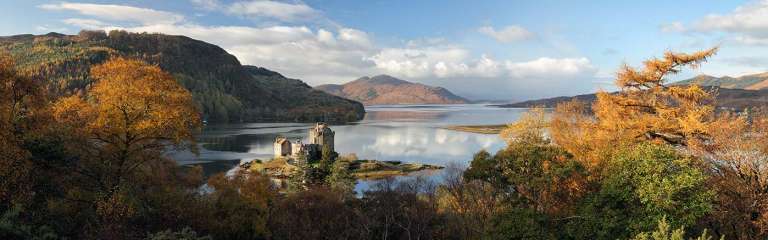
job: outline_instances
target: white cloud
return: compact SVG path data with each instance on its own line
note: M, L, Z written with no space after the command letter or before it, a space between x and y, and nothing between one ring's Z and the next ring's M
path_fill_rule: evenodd
M660 26L660 30L663 32L668 33L674 33L685 32L686 30L685 26L680 22L674 22L667 24L663 24Z
M191 0L192 4L196 6L198 8L206 10L215 10L221 8L221 5L219 1L215 0Z
M218 45L234 55L244 64L266 67L285 74L290 77L294 77L309 81L314 84L344 81L368 74L373 64L363 59L376 51L366 32L348 28L340 29L336 32L323 29L314 31L304 26L291 27L285 26L263 27L264 28L236 26L204 26L192 24L183 25L152 25L129 28L118 28L133 32L153 32L178 35L183 35Z
M70 25L76 26L83 29L90 29L92 30L103 29L110 26L109 25L101 21L93 19L70 18L62 20L62 22L63 22Z
M524 40L530 39L534 37L534 34L522 27L514 25L511 25L499 30L494 29L493 27L487 26L482 27L478 29L479 32L487 35L492 37L500 42L507 43Z
M768 45L768 38L759 37L747 35L738 35L740 36L735 36L728 39L732 42L735 42L740 44L749 45Z
M557 58L543 57L525 61L516 61L495 58L489 55L479 55L459 45L450 45L447 40L439 38L425 38L405 42L400 46L391 47L378 45L373 41L370 33L357 29L340 27L320 28L316 25L308 26L288 26L282 25L258 27L244 26L208 26L185 21L183 16L155 10L131 7L127 8L148 13L162 12L164 17L154 17L150 20L139 21L134 17L104 14L93 9L108 9L118 5L108 5L69 3L42 5L41 8L53 10L70 9L90 18L67 18L62 22L74 26L109 30L121 29L133 32L144 32L183 35L221 46L244 64L266 67L290 77L302 79L312 85L346 82L367 75L388 74L408 80L446 87L470 97L483 98L521 98L553 96L552 89L567 89L567 94L588 92L594 89L591 82L598 71L587 58ZM216 1L198 1L198 5L225 9L235 5L223 5ZM498 32L506 39L523 39L525 34L516 36L506 29ZM272 14L267 16L289 20L302 14L290 14L282 16ZM138 26L119 21L138 22Z
M535 77L555 77L593 73L596 69L587 58L552 58L544 57L529 61L518 62L507 60L496 60L486 55L481 55L479 59L472 59L469 51L463 48L454 46L436 46L423 48L386 48L370 58L380 70L390 74L412 78L443 77L512 77L516 78Z
M556 58L542 57L531 61L519 62L513 62L507 61L505 64L506 70L509 71L510 75L517 78L540 77L549 77L553 78L558 77L563 77L576 76L586 74L593 74L596 70L596 69L587 58Z
M319 16L319 12L307 5L302 3L295 4L264 0L256 0L252 1L235 2L226 7L226 11L232 14L250 18L272 18L288 22L300 20L304 21L315 18Z
M753 34L758 35L768 35L768 0L761 0L763 1L754 2L737 8L730 13L726 14L711 14L706 16L694 24L694 28L700 31L722 31Z
M75 11L82 15L94 17L107 20L118 21L126 21L135 23L150 24L171 24L180 22L184 20L183 15L157 10L123 5L103 4L75 3L64 2L54 4L48 4L38 5L39 8L47 10L64 10Z
M661 26L661 32L667 32L690 33L692 32L705 33L724 33L724 41L730 43L734 43L742 45L768 45L768 0L760 0L740 6L728 13L723 14L715 13L709 14L691 23L687 26L680 22L675 22Z

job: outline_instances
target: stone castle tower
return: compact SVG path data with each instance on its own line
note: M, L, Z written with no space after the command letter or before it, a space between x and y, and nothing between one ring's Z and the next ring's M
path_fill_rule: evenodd
M335 151L334 140L335 132L331 130L329 126L325 123L320 122L316 123L315 127L309 130L309 144L304 144L299 140L292 142L284 137L276 137L274 144L274 154L275 158L281 158L296 159L300 153L304 153L308 160L316 159L320 158L323 146L330 146L331 151Z
M319 149L326 145L330 147L331 151L335 151L334 144L334 138L335 132L331 130L329 126L325 123L319 121L314 128L310 130L309 136L310 140L310 144L315 144L319 146Z

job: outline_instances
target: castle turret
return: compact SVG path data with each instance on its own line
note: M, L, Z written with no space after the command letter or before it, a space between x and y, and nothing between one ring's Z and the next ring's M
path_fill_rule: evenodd
M314 128L310 130L310 144L318 144L320 149L324 146L330 146L331 151L335 151L334 146L334 138L335 132L331 130L329 126L325 123L319 121Z

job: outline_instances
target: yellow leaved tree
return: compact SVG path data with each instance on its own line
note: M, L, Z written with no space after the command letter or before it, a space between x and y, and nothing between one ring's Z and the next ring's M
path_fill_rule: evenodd
M680 86L671 86L667 84L668 76L679 72L685 67L696 68L709 57L716 53L717 47L691 54L666 52L663 58L656 58L645 61L643 69L637 69L624 65L617 74L616 84L620 89L619 93L613 94L602 92L598 93L596 102L593 108L596 117L599 121L599 128L604 131L619 132L621 136L631 139L646 139L657 140L673 144L686 144L691 140L706 133L706 123L712 119L714 108L712 101L713 94L696 85Z
M176 82L173 77L156 66L137 60L122 58L114 58L91 69L91 77L95 79L95 85L84 95L76 95L60 99L53 107L54 118L72 134L68 146L69 150L77 154L80 160L76 171L82 174L91 184L89 189L96 189L72 197L77 198L91 199L96 202L99 212L103 207L99 204L107 204L114 207L109 211L103 210L113 215L130 214L131 207L114 204L125 198L124 188L130 186L130 179L141 178L139 170L147 167L150 161L164 161L162 154L166 149L194 147L193 135L200 126L200 118L190 93ZM113 212L123 208L124 212Z
M599 167L606 158L610 156L612 150L624 145L645 141L661 142L681 146L686 146L707 137L708 127L714 116L713 93L704 89L697 85L669 85L667 77L680 72L686 67L695 68L717 52L717 48L710 49L689 54L684 53L666 52L663 58L656 58L645 61L641 70L626 65L621 68L617 74L616 84L619 89L616 93L599 92L590 112L587 104L576 101L559 104L553 113L550 129L553 141L563 147L590 168Z
M507 125L500 133L500 137L508 143L517 142L522 142L534 144L547 144L548 140L545 133L548 126L545 109L539 107L535 107L521 115L519 119L515 122Z

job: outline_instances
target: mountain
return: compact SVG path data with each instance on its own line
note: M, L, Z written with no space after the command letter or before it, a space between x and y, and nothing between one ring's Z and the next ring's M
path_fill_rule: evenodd
M749 107L761 107L768 104L768 73L762 73L733 77L726 76L722 77L717 77L706 75L699 75L690 79L680 81L671 83L670 85L687 85L696 84L708 88L717 92L717 107L740 110ZM515 108L526 108L535 106L554 107L559 103L571 100L575 98L587 102L593 102L596 98L596 94L585 94L576 96L565 96L525 101L509 104L501 104L492 106Z
M724 88L758 90L768 88L768 73L762 73L758 74L746 75L739 77L733 77L725 76L720 78L707 75L700 75L693 78L673 83L673 85L684 85L697 84L703 86L719 87Z
M759 107L768 105L768 89L753 90L745 89L735 89L716 87L706 87L716 92L716 106L720 109L742 110L746 108ZM581 101L588 102L592 102L596 100L596 94L586 94L584 95L580 95L567 97L567 96L526 101L517 103L497 105L491 105L494 106L508 108L528 108L538 106L553 108L559 103L569 101L575 98Z
M11 54L20 70L45 81L49 94L55 98L87 90L93 81L89 74L90 67L103 62L109 58L118 56L141 59L158 66L176 77L177 81L190 91L202 111L204 119L212 122L321 121L341 122L359 120L364 116L364 108L361 103L328 94L314 89L300 80L287 78L278 73L264 68L241 65L236 58L218 46L183 36L113 31L107 33L99 31L82 31L77 36L52 33L44 35L34 35L30 34L0 37L0 50Z
M467 103L468 100L454 94L442 87L436 87L410 82L392 77L387 75L380 75L372 77L363 77L353 81L341 85L331 84L316 86L315 88L334 95L361 102L366 105L389 104L456 104Z

